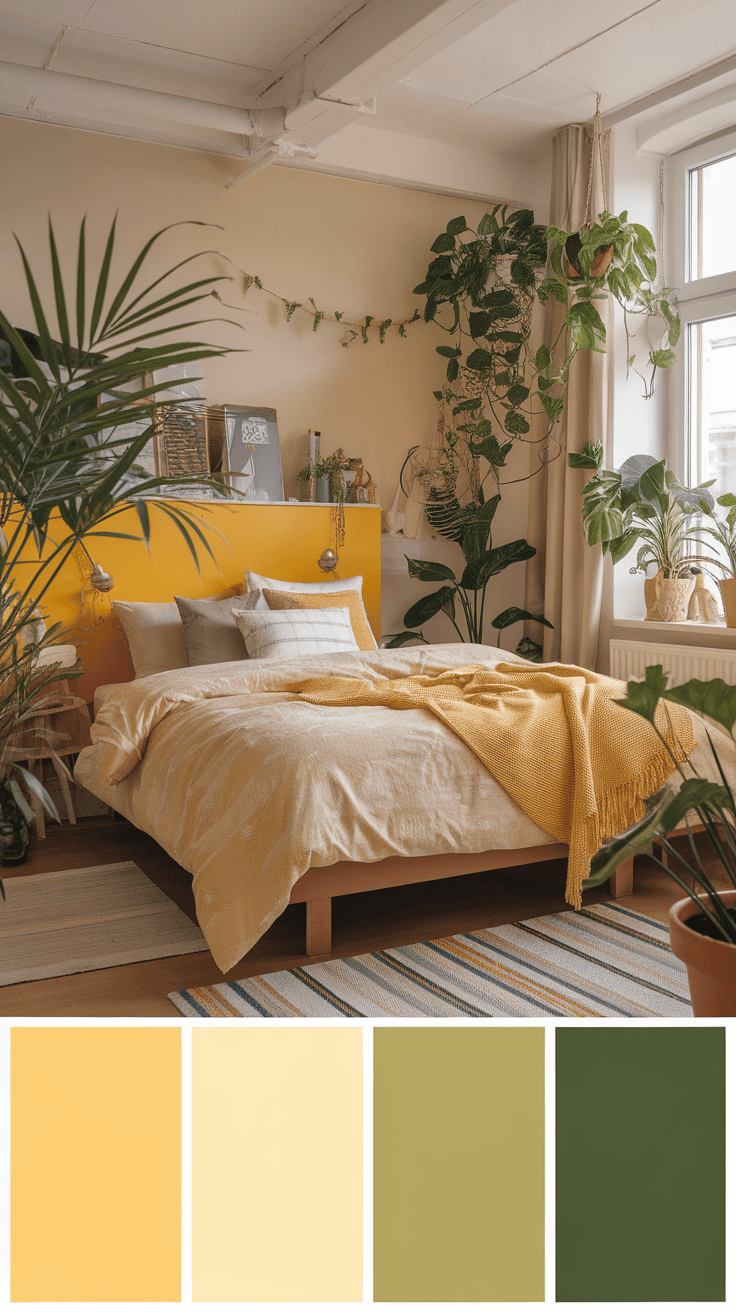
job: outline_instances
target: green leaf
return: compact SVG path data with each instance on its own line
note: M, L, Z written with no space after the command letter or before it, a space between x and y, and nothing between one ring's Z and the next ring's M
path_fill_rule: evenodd
M461 348L456 348L444 345L440 345L435 348L437 353L442 356L451 359L459 357L463 354Z
M530 432L530 424L523 414L519 412L511 411L506 416L504 420L504 427L506 431L514 435L522 435ZM545 397L545 401L549 399Z
M568 465L572 468L599 470L603 460L603 447L601 442L594 444L586 442L581 452L571 452L568 456Z
M676 363L676 357L674 351L667 349L662 349L650 352L650 359L653 364L660 368L669 368Z
M678 703L699 714L710 717L731 733L736 722L736 686L726 684L722 679L717 678L706 681L691 679L687 683L671 688L662 694L667 700Z
M446 229L446 233L453 237L458 235L468 230L468 226L464 217L459 216L449 222Z
M403 631L393 635L389 635L390 640L385 643L385 649L398 648L412 640L420 639L422 642L426 642L423 636L420 632L408 631Z
M493 364L493 354L482 348L477 348L466 358L466 365L469 369L479 372L485 371L491 368Z
M655 713L659 700L666 692L668 680L661 665L653 665L646 668L644 681L629 680L627 684L627 697L622 699L614 699L618 705L630 710L646 719L653 725ZM736 687L732 690L736 695Z
M502 630L516 623L527 620L534 621L542 624L551 629L554 627L543 615L532 613L518 607L512 606L497 616L491 623L492 627L498 630Z
M459 371L459 361L455 358L449 361L447 366L446 375L448 382L453 382L457 379Z
M624 861L642 852L649 852L652 841L663 833L662 817L672 796L672 787L666 786L649 800L645 816L621 833L610 840L602 846L592 859L589 874L583 881L583 888L597 887L610 878Z
M493 468L499 468L504 466L506 462L505 458L511 444L506 444L502 447L495 436L491 432L479 442L468 441L468 447L472 455L483 456Z
M672 832L689 812L701 807L728 812L732 811L732 798L727 788L703 778L690 778L683 781L677 794L668 803L661 820L663 832Z
M526 540L520 539L489 550L482 558L471 563L467 566L460 580L460 586L469 590L478 590L484 587L490 578L500 573L511 565L522 562L534 556L537 552Z
M514 407L521 405L528 398L530 389L522 384L518 383L509 388L506 395L506 400Z
M462 539L461 545L466 564L484 558L492 522L501 499L500 494L496 494L474 511L465 529Z
M436 239L430 248L432 252L441 253L452 251L455 249L455 241L453 236L448 232L442 232Z
M537 351L535 357L535 366L538 371L542 371L548 368L551 363L551 354L549 348L545 345L541 345Z
M404 616L404 623L410 628L419 627L435 615L447 605L453 596L453 589L447 585L421 599L408 609Z
M455 581L456 577L454 571L448 566L439 562L411 559L405 556L407 561L409 576L425 581L436 581L446 579Z

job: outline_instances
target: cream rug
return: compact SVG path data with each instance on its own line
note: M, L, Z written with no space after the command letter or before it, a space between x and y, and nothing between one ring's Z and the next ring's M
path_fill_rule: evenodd
M134 863L128 861L72 870L4 879L6 902L0 902L0 986L55 977L206 950L207 945L199 927L144 875Z

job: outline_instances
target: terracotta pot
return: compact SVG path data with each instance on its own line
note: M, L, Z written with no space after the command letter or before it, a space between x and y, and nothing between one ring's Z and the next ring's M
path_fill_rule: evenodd
M681 623L686 621L688 616L689 600L695 586L695 576L675 578L664 578L656 580L656 604L660 619L665 622L674 622Z
M569 277L583 277L583 271L578 258L582 243L579 235L575 233L568 238L565 244L565 254L569 264ZM590 277L600 277L604 275L611 263L615 247L611 246L598 248L591 264Z
M727 577L719 581L719 585L725 613L727 627L732 628L736 628L736 577Z
M691 898L686 897L671 907L669 913L669 932L672 951L686 966L694 1016L736 1017L736 945L714 939L688 928L687 921L699 911ZM736 907L736 889L720 893L722 900L731 907ZM702 900L707 902L705 895Z

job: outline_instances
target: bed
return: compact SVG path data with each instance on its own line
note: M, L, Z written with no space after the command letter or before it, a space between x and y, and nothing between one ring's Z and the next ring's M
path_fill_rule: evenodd
M276 660L247 660L162 672L114 689L105 699L93 729L93 745L79 755L75 775L85 787L156 840L192 876L198 918L217 965L224 974L236 965L291 901L307 903L307 952L314 956L330 954L330 898L343 894L558 858L568 850L525 815L460 738L427 711L314 706L288 690L301 680L329 675L385 680L418 673L431 675L473 663L490 668L510 655L484 646L451 644ZM619 898L632 890L631 865L617 872L612 893ZM694 759L701 770L707 758L707 740L697 725Z

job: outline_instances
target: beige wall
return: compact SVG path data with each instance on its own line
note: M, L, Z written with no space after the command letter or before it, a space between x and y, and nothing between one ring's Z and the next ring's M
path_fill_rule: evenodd
M272 166L230 191L224 187L233 163L213 156L6 118L0 120L0 157L3 161L0 236L0 276L3 308L17 325L32 325L12 230L20 235L48 298L46 215L51 212L66 268L74 258L79 221L87 213L90 268L98 267L102 241L114 213L119 210L119 272L157 228L179 220L196 219L222 225L222 230L179 229L169 236L152 268L161 268L199 247L214 246L279 294L300 302L312 296L325 311L343 310L347 319L409 317L422 302L411 290L423 277L432 240L450 219L461 212L476 223L486 207L477 202ZM339 446L362 458L378 484L384 508L393 500L400 468L410 446L430 440L437 419L432 390L442 385L443 363L433 348L446 338L435 326L413 325L404 341L390 331L386 344L339 346L344 332L336 325L325 324L314 334L310 318L299 314L287 325L281 305L253 288L244 302L236 279L223 294L243 311L226 311L244 327L213 326L210 338L246 348L245 353L205 365L205 392L210 401L274 406L278 414L286 497L297 494L293 476L307 458L307 429L321 429L324 454ZM526 492L523 484L510 488L497 519L496 541L526 535ZM490 615L522 599L524 582L517 567L498 580ZM203 271L226 267L216 255L201 261Z

